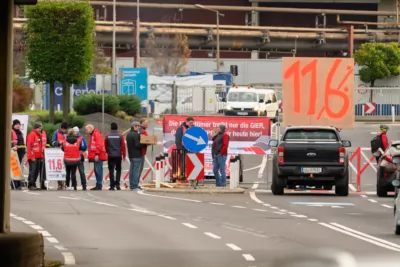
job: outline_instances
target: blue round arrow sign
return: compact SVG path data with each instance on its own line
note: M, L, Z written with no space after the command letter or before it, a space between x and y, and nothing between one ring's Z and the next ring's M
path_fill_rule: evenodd
M199 127L195 126L192 127L188 129L187 129L183 137L183 144L186 149L191 152L199 152L206 148L208 144L208 137L207 132L203 129Z

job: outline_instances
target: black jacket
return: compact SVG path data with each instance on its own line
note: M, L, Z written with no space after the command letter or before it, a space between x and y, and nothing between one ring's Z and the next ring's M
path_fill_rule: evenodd
M127 135L126 138L128 154L129 159L130 158L141 158L142 156L142 149L145 145L140 144L140 134L136 131L131 130Z
M185 149L183 145L183 139L184 131L185 131L190 127L185 123L187 122L183 122L177 129L175 135L175 140L176 148L179 149Z

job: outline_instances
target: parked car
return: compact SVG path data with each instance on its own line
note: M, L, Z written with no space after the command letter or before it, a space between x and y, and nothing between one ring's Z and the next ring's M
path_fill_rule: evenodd
M393 174L400 168L400 141L394 141L381 157L378 162L377 167L377 180L376 189L378 197L386 197L389 192L395 192L395 187L391 184L395 177Z
M284 187L294 188L297 186L314 186L318 188L322 187L326 190L331 190L335 185L335 193L340 196L348 196L349 177L348 162L348 156L345 148L351 146L351 142L347 140L341 140L340 136L335 127L317 126L297 126L295 127L287 127L283 133L281 141L275 140L270 140L269 145L272 147L277 147L273 158L272 183L271 190L274 195L284 195Z
M395 233L396 235L400 235L400 209L397 208L400 208L400 197L398 193L400 185L400 170L398 169L395 173L393 181L392 180L392 185L394 186L396 194L395 195L394 211L395 225Z

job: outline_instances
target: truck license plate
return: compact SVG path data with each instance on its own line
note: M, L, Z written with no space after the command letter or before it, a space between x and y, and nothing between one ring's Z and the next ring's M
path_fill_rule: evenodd
M248 115L248 113L246 112L239 112L236 114L241 115Z
M322 172L322 168L301 168L301 172L304 173L310 173L308 174L315 173L320 173Z

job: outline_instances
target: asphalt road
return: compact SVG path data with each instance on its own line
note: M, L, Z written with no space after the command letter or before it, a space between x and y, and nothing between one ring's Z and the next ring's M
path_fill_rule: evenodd
M377 260L400 256L400 238L394 235L393 197L376 198L374 185L377 174L370 165L361 177L361 192L355 192L355 184L350 185L351 193L348 197L338 197L331 193L289 192L282 196L274 196L270 193L268 181L269 165L261 169L262 158L257 156L244 156L245 181L249 191L242 195L215 195L161 194L146 192L114 191L90 192L76 191L12 191L12 229L19 231L42 231L46 239L46 251L48 258L62 259L68 264L80 266L176 266L264 266L277 255L289 254L306 249L313 251L319 248L337 248L351 253L361 260L373 256ZM358 124L355 130L343 130L341 138L351 140L354 151L357 146L366 148L379 126ZM400 126L392 126L388 135L391 140L400 139L398 131ZM365 158L370 158L370 152L364 149ZM367 163L363 155L362 164ZM263 175L259 178L260 167ZM352 175L354 184L356 175Z

